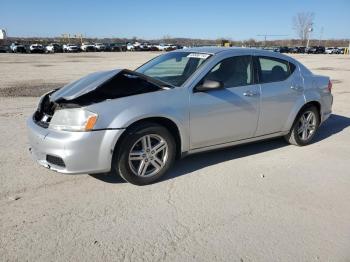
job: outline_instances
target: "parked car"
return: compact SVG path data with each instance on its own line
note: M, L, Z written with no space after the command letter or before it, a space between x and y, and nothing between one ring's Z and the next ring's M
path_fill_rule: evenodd
M63 52L79 52L80 50L80 49L77 45L73 44L67 44L63 45Z
M334 47L334 53L337 54L342 54L342 48Z
M112 44L114 45L113 51L119 51L123 52L127 51L127 47L125 43L116 43Z
M286 46L283 46L279 47L279 52L282 53L289 53L290 52L290 48Z
M0 53L7 53L11 50L10 49L8 46L4 45L0 45Z
M119 52L126 51L127 49L127 47L125 43L112 43L107 46L106 50L113 52Z
M172 51L153 59L134 71L123 69L119 69L94 73L61 88L52 91L41 97L36 112L27 121L30 151L39 164L56 171L64 173L102 173L114 170L128 182L138 185L149 184L161 178L170 168L176 159L189 154L276 137L283 136L291 144L302 146L311 143L320 125L331 115L333 99L331 92L332 85L328 76L315 75L299 62L292 58L282 54L255 49L210 47Z
M325 49L325 53L328 54L333 54L337 53L338 50L333 47L329 47Z
M126 45L127 49L127 51L135 51L135 46L131 43L127 43L127 47Z
M298 53L305 53L306 47L304 46L299 46L298 49Z
M295 46L297 47L293 47L289 49L289 53L305 53L305 51L306 47L302 46Z
M25 46L18 43L12 43L10 46L10 51L13 53L25 53L27 52Z
M177 45L170 44L166 46L165 51L170 52L168 51L173 51L177 49Z
M289 50L285 53L298 53L298 48L296 47L291 47L287 49Z
M44 53L45 51L44 46L40 44L31 44L29 47L30 54L31 53Z
M306 48L305 52L309 54L321 54L325 53L325 47L321 46L311 46L313 47Z
M96 48L94 44L88 43L83 43L80 48L82 50L80 51L89 52L95 52L96 50Z
M105 43L104 46L105 44L105 51L108 52L112 52L113 50L113 45L109 43Z
M61 45L57 43L51 43L45 47L46 53L62 53L63 51L62 45Z
M106 47L103 43L95 43L94 47L95 45L95 50L98 51L105 51Z
M263 47L262 50L271 51L269 52L274 52L276 48L272 47Z
M152 45L146 42L147 43L141 43L141 44L137 46L136 50L139 51L150 51L151 49L151 47Z
M338 54L344 54L345 48L338 48Z
M162 44L156 45L156 46L159 51L165 51L165 49L169 46L166 44L160 43Z

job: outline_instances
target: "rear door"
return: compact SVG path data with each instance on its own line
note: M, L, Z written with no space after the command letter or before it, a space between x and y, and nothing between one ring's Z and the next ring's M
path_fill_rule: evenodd
M260 114L256 136L259 136L284 131L283 128L293 107L303 94L303 81L300 74L295 65L285 60L277 58L265 56L256 56L254 60L257 71L257 77L260 84L261 91L260 102Z

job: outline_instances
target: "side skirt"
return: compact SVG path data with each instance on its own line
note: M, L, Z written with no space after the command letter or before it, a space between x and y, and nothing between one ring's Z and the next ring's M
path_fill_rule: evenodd
M192 154L219 149L233 146L238 145L250 143L268 139L278 137L280 137L285 135L289 132L275 132L277 133L273 133L256 137L245 139L235 141L224 143L198 148L193 149L182 155L185 156Z

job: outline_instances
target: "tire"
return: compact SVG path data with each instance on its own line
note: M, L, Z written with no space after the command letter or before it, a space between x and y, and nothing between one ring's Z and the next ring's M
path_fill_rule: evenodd
M150 184L161 178L170 168L175 161L176 149L175 141L171 133L163 126L153 123L143 123L127 131L128 133L124 136L115 151L113 159L112 167L123 179L132 184L137 185L145 185Z
M318 109L314 106L307 106L299 112L297 116L289 133L284 137L287 142L293 145L304 146L310 144L316 133L320 124L320 118ZM311 118L308 120L309 116Z

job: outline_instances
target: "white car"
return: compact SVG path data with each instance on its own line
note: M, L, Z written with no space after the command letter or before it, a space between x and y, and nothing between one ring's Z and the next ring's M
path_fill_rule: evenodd
M333 47L329 47L325 49L325 53L328 54L334 54L338 53L338 49Z
M80 48L76 45L72 44L66 44L64 45L63 46L63 52L79 52Z
M160 44L155 46L157 47L159 51L163 51L169 46L165 44Z
M12 43L10 46L10 51L13 53L26 53L26 49L25 46L17 43Z
M106 46L102 43L95 43L95 45L94 46L96 51L105 51L106 50Z
M169 44L165 44L161 43L161 44L155 46L157 47L159 51L164 51L168 50L168 51L177 49L177 46L175 45Z
M91 52L96 51L95 45L90 43L83 43L80 48L81 48L82 51L87 52Z
M45 48L46 53L53 53L62 52L62 46L60 44L54 43L50 43L52 44L47 45Z
M32 44L32 46L31 44L29 48L30 52L31 53L44 53L45 51L44 46L40 44Z
M133 44L129 43L127 45L127 51L134 51L135 50L135 46Z

